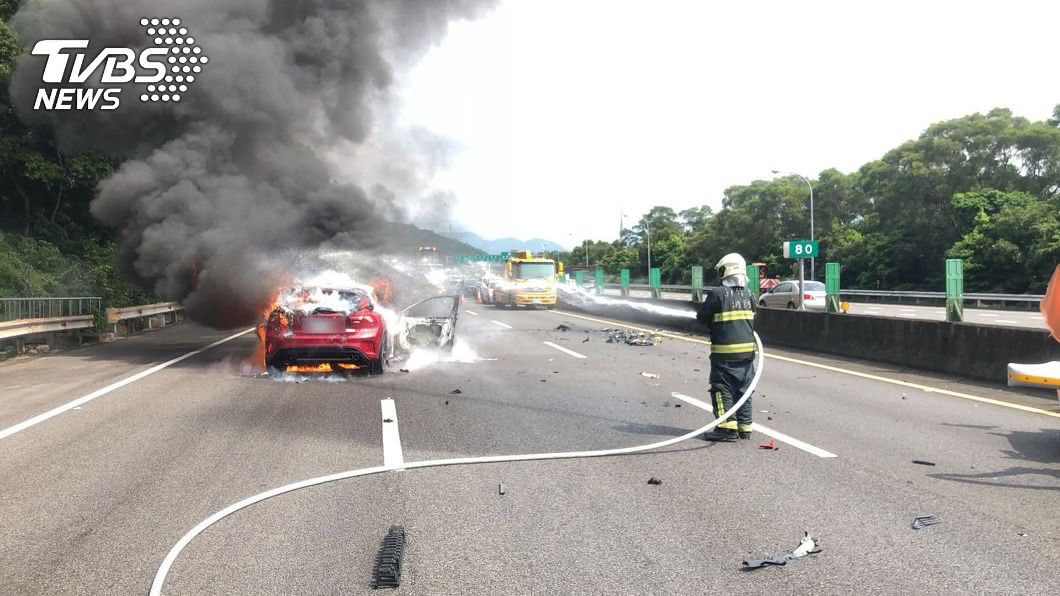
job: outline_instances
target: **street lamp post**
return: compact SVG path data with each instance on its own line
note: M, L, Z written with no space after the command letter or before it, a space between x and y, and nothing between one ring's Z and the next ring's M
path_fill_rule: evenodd
M585 249L586 267L590 266L589 265L589 250L588 239L586 239L585 242Z
M810 192L810 239L811 241L815 240L814 231L814 204L813 187L809 180L800 174L795 173L794 175L800 178L808 185ZM811 258L811 279L815 279L815 258ZM779 170L771 170L774 175L779 174Z
M650 219L646 220L647 242L647 271L649 279L649 284L651 277L651 244L650 223Z

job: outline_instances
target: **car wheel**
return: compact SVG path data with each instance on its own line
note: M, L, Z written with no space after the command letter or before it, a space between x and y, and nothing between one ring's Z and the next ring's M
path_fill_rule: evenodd
M798 308L797 307L793 302L789 302L787 306L788 309L791 310L795 310Z
M388 345L387 346L388 341L385 335L381 343L378 357L369 363L369 369L368 371L370 375L378 375L383 374L385 368Z
M765 300L763 299L761 300L760 300L758 304L760 308L767 308L767 305Z

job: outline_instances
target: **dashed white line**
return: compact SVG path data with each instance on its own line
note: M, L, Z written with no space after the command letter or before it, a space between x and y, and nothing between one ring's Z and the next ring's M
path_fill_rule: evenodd
M405 467L399 433L395 402L390 397L381 401L382 436L384 457L384 467L398 469Z
M468 314L475 316L479 316L479 313L469 310L464 311Z
M821 458L835 458L837 455L784 434L755 422L752 427L758 431L777 440ZM713 411L712 407L708 404L700 400L674 391L671 395L676 398L707 411Z
M251 328L208 345L204 347L145 370L60 406L10 427L0 431L0 440L45 421L49 419L137 381L166 368L232 340L256 330Z
M583 359L587 358L586 356L569 349L548 341L544 341L543 343L548 346L572 356L576 358Z
M507 324L500 321L495 320L491 320L491 322L501 327L509 329L512 329L513 327Z

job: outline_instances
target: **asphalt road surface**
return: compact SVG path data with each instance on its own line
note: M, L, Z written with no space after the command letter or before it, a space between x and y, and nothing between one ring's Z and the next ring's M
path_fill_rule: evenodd
M964 321L968 323L1045 329L1047 328L1042 315L1036 308L1032 310L997 310L966 307L964 311ZM941 306L924 306L901 304L890 304L850 302L849 314L944 321L946 316L945 308ZM663 292L662 297L666 299L681 300L691 300L691 294ZM643 290L630 290L631 297L647 298L651 296L650 292ZM610 296L620 296L619 290L607 289L606 294Z
M752 441L714 445L696 439L647 454L586 459L410 469L342 480L283 494L234 513L205 530L179 553L163 585L165 594L369 594L374 557L389 526L402 525L409 536L399 594L704 594L1047 594L1060 586L1060 410L1054 393L1010 391L863 363L767 349L766 368L753 402L758 429ZM462 308L455 362L403 362L380 377L269 379L241 369L256 339L245 334L176 362L172 361L232 335L186 324L86 349L0 365L0 592L7 594L146 594L168 551L199 522L240 500L286 484L339 472L427 459L616 448L654 442L695 430L712 417L696 405L707 399L708 346L700 338L667 336L654 348L608 343L600 329L616 325L565 312L499 310L470 304ZM741 572L741 561L795 548L806 530L821 540L822 552L781 567ZM942 524L915 531L910 525L918 514L934 514ZM773 436L779 449L760 449Z

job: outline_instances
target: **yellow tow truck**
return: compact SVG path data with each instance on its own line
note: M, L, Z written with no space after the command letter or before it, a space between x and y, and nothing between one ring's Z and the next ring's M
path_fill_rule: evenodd
M505 262L505 270L503 279L494 290L493 299L495 305L513 308L519 306L540 306L550 309L555 308L557 301L557 292L558 276L563 270L563 265L552 259L541 257L534 257L530 251L512 251Z

